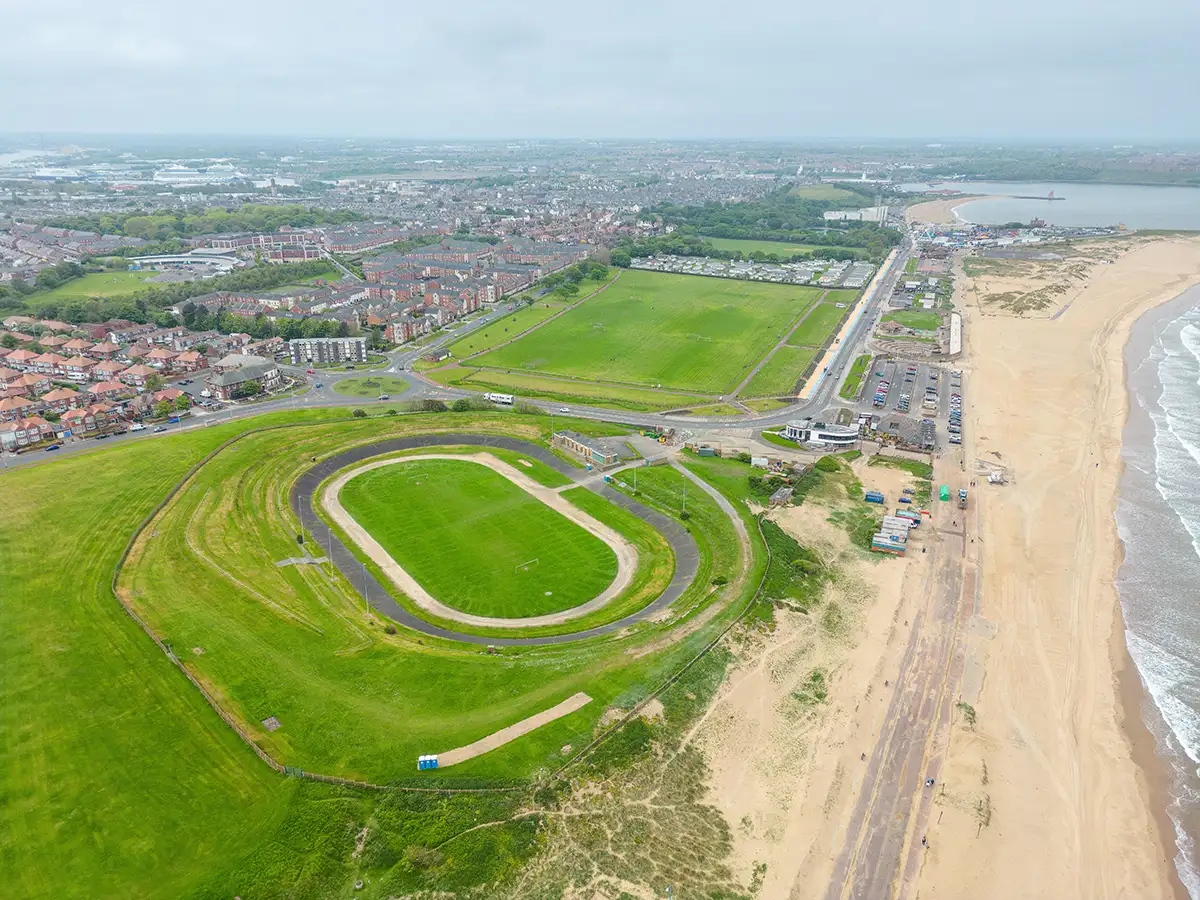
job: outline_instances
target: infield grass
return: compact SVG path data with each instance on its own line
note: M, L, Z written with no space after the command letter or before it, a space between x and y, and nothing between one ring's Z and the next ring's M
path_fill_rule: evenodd
M607 290L515 342L471 360L472 364L497 369L543 373L628 384L720 394L731 389L820 294L813 288L628 270Z
M616 554L604 542L490 468L471 461L425 459L393 464L365 472L349 480L340 492L343 506L429 594L452 608L474 615L512 618L541 615L571 608L594 598L610 584L617 573Z

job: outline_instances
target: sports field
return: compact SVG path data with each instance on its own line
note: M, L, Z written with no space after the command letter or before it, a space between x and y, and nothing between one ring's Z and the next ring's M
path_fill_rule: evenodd
M294 767L401 784L470 786L526 784L531 774L561 765L566 745L585 746L606 707L632 704L713 638L738 608L737 598L711 593L711 579L744 571L730 524L715 503L695 489L687 492L688 523L702 551L698 583L679 600L676 617L619 641L508 654L388 632L341 576L316 566L276 566L297 553L297 523L283 503L287 487L313 456L403 433L458 426L543 440L542 418L505 414L414 416L329 421L330 410L278 413L66 458L2 475L7 509L23 527L0 530L5 626L0 633L0 882L12 898L137 896L151 900L185 897L317 898L492 891L536 852L544 822L530 793L418 794L357 790L277 775L251 752L111 595L109 581L127 538L180 477L225 441L251 427L308 422L304 427L247 436L206 463L145 533L125 568L119 587L187 668L263 748ZM463 746L554 705L582 690L595 699L588 706L499 749L441 773L416 773L415 755ZM656 469L641 484L644 497L675 517L680 487L676 473ZM686 681L663 698L667 722L684 721L712 690ZM611 744L608 760L644 745L660 726L637 725L629 742ZM758 544L742 585L756 585L763 569ZM593 515L628 515L589 493ZM692 621L675 641L661 641L670 628Z
M578 606L599 594L612 582L617 570L616 557L610 547L497 472L471 461L429 459L377 468L350 479L340 493L344 507L434 598L457 610L475 615L508 618L542 615Z
M152 285L145 283L159 273L151 271L134 272L126 271L90 273L46 292L40 292L30 299L36 302L96 297L114 297L133 294Z
M811 288L630 270L604 292L513 343L472 359L471 364L509 371L525 371L716 394L731 390L815 299L819 292Z

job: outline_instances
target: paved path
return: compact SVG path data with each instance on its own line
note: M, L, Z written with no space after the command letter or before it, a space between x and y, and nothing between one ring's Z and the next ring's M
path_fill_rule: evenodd
M476 627L521 628L563 624L601 609L627 589L637 568L638 555L635 547L621 534L565 500L558 491L541 485L515 468L487 453L469 455L432 453L377 460L343 470L329 484L323 492L320 501L332 518L381 569L402 593L427 612L440 618ZM487 467L513 482L535 498L601 540L613 550L617 561L617 571L612 582L600 593L590 600L571 608L543 615L517 618L472 615L447 605L435 598L393 558L391 554L345 510L340 501L340 492L349 480L365 472L381 467L430 459L474 462Z
M698 547L690 533L674 520L605 485L591 482L586 471L573 467L545 448L515 438L469 434L445 433L408 436L351 448L315 464L294 482L289 495L289 504L320 548L328 548L328 555L351 586L359 591L376 611L404 626L429 636L482 645L509 646L535 646L566 643L614 633L653 618L677 600L695 579L699 565ZM570 634L504 638L462 633L432 624L403 608L315 513L314 493L327 478L345 468L386 453L443 446L498 447L513 450L543 463L648 523L666 538L675 555L675 570L671 581L661 595L646 606L622 619Z

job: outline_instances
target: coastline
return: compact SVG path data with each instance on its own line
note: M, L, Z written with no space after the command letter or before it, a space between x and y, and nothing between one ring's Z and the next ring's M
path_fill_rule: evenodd
M1165 308L1200 280L1200 240L1133 240L1118 260L1094 267L1067 314L1056 319L1009 315L968 298L961 306L968 318L967 415L973 437L965 458L1008 470L1011 484L980 493L980 541L986 551L980 611L995 637L973 640L967 651L985 672L978 696L978 728L956 726L943 779L959 791L965 810L946 806L921 875L921 897L1172 897L1186 900L1187 894L1175 867L1175 831L1167 810L1171 772L1141 714L1146 692L1127 646L1116 575L1124 555L1116 518L1123 435L1130 401L1124 353L1135 324L1149 311ZM983 828L968 806L983 795L995 814Z

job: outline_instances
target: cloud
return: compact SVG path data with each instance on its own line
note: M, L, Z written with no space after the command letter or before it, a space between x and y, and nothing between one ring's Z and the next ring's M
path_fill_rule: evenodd
M615 0L601 7L533 0L459 0L455 3L286 0L192 4L127 0L108 6L82 0L6 0L0 7L0 83L9 87L0 114L0 130L329 134L468 137L756 137L879 136L1200 138L1200 57L1191 46L1200 30L1200 5L1190 0L1011 0L1003 5L920 0L902 4L873 0L818 4L756 0L731 6L704 0Z

